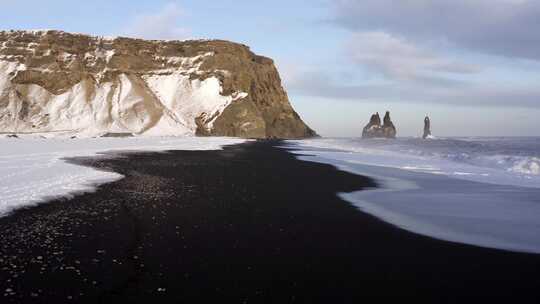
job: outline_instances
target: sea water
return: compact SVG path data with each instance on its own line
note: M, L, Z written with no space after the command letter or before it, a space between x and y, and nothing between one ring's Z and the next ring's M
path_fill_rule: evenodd
M465 138L435 138L427 140L416 138L400 138L395 140L377 139L364 140L357 138L325 138L286 142L290 146L294 146L301 159L332 164L345 171L373 177L379 185L378 189L338 194L362 210L404 229L417 233L441 239L474 245L508 250L540 253L540 137L469 137Z

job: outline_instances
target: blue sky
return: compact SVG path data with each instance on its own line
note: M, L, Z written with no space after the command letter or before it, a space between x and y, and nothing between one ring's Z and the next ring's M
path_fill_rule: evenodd
M270 57L276 61L293 106L314 129L326 136L358 136L372 112L390 110L400 135L416 136L421 133L424 114L430 114L435 135L540 135L540 37L536 31L540 26L540 2L533 0L417 0L403 1L381 0L334 0L246 1L242 0L200 1L106 1L98 0L85 2L63 1L0 1L0 29L53 29L107 36L127 36L158 39L214 38L231 40L249 45L256 53Z

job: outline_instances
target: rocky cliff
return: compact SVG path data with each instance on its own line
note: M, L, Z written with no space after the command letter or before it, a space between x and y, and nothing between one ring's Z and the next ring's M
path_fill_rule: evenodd
M306 125L292 108L272 60L255 54L246 46L226 41L212 40L188 41L149 41L137 39L95 37L58 31L0 31L0 132L20 133L31 132L72 132L93 135L108 133L126 133L160 135L234 136L256 138L298 138L314 136L315 132Z

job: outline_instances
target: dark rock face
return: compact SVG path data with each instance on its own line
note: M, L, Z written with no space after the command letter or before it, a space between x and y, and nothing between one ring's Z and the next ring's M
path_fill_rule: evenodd
M224 41L214 42L209 50L215 52L214 56L210 57L203 64L201 69L205 71L225 70L230 72L231 76L221 78L225 95L237 91L247 92L248 96L237 101L228 106L215 121L213 129L199 128L196 135L227 136L258 138L287 138L292 139L296 138L317 137L316 132L306 125L289 102L288 96L281 83L281 79L272 59L256 55L246 46Z
M383 119L383 123L381 126L381 121L379 113L373 114L370 119L370 122L363 128L362 138L395 138L397 133L394 125L391 120L389 111L387 111Z
M395 138L396 136L396 129L394 125L391 120L389 111L387 111L384 117L383 122L383 127L384 137L389 138Z
M423 139L427 139L426 138L431 135L430 120L428 116L426 116L424 120L424 128Z

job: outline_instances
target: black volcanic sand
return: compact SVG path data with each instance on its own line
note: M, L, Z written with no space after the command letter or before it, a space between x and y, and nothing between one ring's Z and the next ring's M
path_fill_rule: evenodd
M118 158L76 159L77 163L122 173L127 178L98 187L97 191L19 211L0 220L0 303L42 302L142 303L179 302L183 299L200 302L205 298L217 297L219 302L302 302L309 298L314 302L345 302L359 296L427 296L447 300L455 296L478 295L524 297L535 298L540 292L540 255L507 252L435 240L398 229L358 210L336 196L337 192L355 191L374 185L370 179L338 171L332 166L296 160L294 156L273 142L254 142L228 147L222 151L203 151L125 154Z

